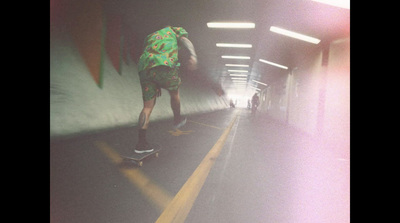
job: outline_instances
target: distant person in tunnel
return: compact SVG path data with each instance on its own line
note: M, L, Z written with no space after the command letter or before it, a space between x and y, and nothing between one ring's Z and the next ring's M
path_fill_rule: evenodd
M192 71L197 69L197 56L193 44L188 38L188 33L183 27L178 27L166 26L166 27L148 35L145 39L144 44L144 49L139 59L138 68L142 92L143 104L143 108L139 116L138 125L138 142L135 148L136 153L152 152L154 150L146 139L146 132L148 128L151 113L156 103L156 97L161 96L161 88L168 90L170 97L170 102L174 117L173 125L176 129L181 127L186 124L186 117L181 116L180 107L180 99L179 88L181 84L181 79L179 73L180 63L178 60L178 52L183 45L188 51L190 55L187 64L187 68Z
M252 114L255 114L256 111L258 106L259 106L260 102L259 97L257 93L255 93L252 98L251 105L252 103Z
M235 108L235 105L232 99L230 99L230 106L231 108Z

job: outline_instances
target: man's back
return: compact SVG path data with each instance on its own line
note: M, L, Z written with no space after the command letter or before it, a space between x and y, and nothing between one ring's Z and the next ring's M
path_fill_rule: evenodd
M139 72L145 70L158 66L167 66L172 68L181 65L178 61L178 52L179 48L178 43L178 39L183 36L187 38L188 34L187 31L181 27L174 27L168 26L151 34L146 37L144 44L145 48L139 60Z

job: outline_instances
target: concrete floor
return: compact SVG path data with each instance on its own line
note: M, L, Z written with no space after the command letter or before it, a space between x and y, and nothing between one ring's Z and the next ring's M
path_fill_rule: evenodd
M147 160L142 167L138 167L121 163L119 155L131 153L137 139L136 128L122 128L95 134L89 134L50 142L50 221L60 223L99 223L156 222L162 216L174 215L174 207L188 210L187 214L180 215L180 222L225 222L234 223L251 222L292 223L313 222L324 223L350 222L350 171L349 148L328 149L332 148L260 114L253 118L248 109L235 108L188 117L188 123L178 131L172 130L172 120L150 123L147 140L161 144L163 149L159 157ZM211 152L217 149L221 152L210 160L204 159ZM212 167L208 173L202 165L205 161ZM182 201L183 197L193 200L193 203ZM185 183L193 180L194 184L184 187ZM227 133L225 141L221 143L224 133ZM198 168L203 173L197 175Z

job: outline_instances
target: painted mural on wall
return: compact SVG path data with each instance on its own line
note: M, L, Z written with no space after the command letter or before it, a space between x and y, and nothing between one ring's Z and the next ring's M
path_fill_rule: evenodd
M95 83L101 88L103 87L104 57L108 56L115 70L122 75L122 62L127 63L131 51L135 49L132 43L134 40L134 36L127 36L133 33L129 31L127 26L123 26L123 19L122 15L111 12L107 12L103 1L99 0L87 0L83 1L77 0L51 0L50 5L50 22L51 26L58 26L63 28L72 39L84 61Z

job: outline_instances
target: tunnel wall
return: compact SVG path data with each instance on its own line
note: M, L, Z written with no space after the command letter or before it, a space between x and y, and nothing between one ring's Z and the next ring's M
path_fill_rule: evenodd
M50 138L55 138L124 126L136 126L138 117L143 105L140 85L136 65L129 56L116 68L107 52L103 56L101 67L101 86L95 79L85 57L78 48L73 38L68 32L52 29L50 39ZM219 96L207 85L203 85L183 75L182 78L183 82L180 89L181 93L181 113L186 115L209 112L229 107L224 96ZM162 90L162 95L157 100L156 105L151 116L151 121L166 119L171 119L171 126L173 114L170 105L170 99L168 91Z
M322 139L329 144L349 148L350 138L350 38L345 38L332 41L327 48L322 49L308 55L303 60L296 63L298 67L279 80L273 83L261 92L260 97L261 100L260 111L279 121L295 128L305 133Z

